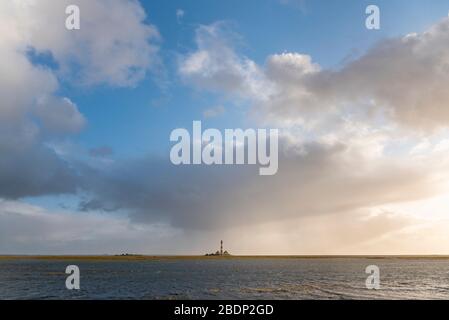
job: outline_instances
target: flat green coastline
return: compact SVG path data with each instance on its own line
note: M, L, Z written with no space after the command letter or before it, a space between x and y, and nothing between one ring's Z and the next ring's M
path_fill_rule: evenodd
M449 255L241 255L219 256L189 255L0 255L0 261L11 260L31 260L64 261L147 261L170 260L230 260L253 259L411 259L449 260Z

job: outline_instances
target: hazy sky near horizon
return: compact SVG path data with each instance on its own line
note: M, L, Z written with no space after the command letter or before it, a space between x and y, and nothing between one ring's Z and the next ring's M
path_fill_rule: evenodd
M16 0L0 2L0 254L93 254L130 252L154 254L197 254L216 250L221 239L232 254L449 254L449 17L449 0L373 1L276 0L218 1L194 0L173 1L89 0ZM279 170L275 176L260 176L255 166L173 166L169 159L171 130L184 127L191 130L193 120L201 120L204 128L280 128ZM65 7L71 3L81 7L81 30L69 31L65 28ZM381 30L367 30L365 8L372 3L380 7Z

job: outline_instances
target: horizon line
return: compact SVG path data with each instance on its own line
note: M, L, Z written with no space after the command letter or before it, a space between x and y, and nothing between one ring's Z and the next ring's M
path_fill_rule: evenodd
M55 259L59 258L74 259L90 258L93 259L110 258L119 260L120 259L124 260L141 259L174 258L193 258L216 259L249 258L296 258L300 259L313 258L376 258L380 259L383 258L445 258L449 259L449 254L246 254L223 256L207 256L204 254L0 254L0 260L6 258L25 258L48 259Z

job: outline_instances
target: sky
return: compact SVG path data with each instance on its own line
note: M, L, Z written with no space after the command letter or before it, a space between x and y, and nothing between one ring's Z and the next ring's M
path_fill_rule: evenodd
M370 1L278 0L213 1L199 0L165 1L111 0L13 0L0 3L0 254L201 254L217 250L221 239L232 254L449 254L449 131L449 0ZM170 161L170 133L177 128L191 129L194 120L201 120L204 128L276 128L280 131L278 172L272 176L260 176L256 167L249 165L221 166L174 166ZM80 8L81 30L67 30L65 8L73 3ZM365 25L367 6L373 4L380 8L380 30L368 30Z

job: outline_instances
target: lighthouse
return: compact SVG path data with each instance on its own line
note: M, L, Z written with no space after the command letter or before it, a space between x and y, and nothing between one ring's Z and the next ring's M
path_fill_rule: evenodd
M227 250L223 250L223 240L221 240L220 243L220 250L218 250L214 253L207 254L206 252L205 256L230 256L229 252Z

